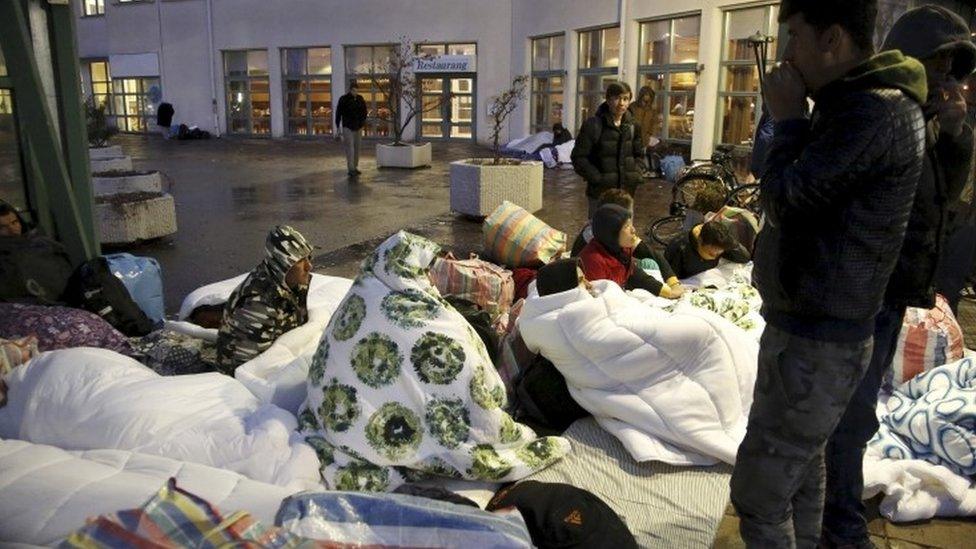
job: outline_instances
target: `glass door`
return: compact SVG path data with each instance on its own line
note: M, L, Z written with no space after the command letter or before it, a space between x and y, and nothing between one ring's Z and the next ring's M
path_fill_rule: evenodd
M421 78L421 91L425 111L421 116L421 137L429 139L462 139L469 140L474 138L474 77L437 76Z

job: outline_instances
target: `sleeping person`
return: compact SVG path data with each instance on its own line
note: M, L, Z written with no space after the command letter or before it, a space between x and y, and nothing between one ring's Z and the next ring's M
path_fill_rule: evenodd
M670 242L665 250L665 256L678 278L685 279L718 266L720 258L737 263L747 263L751 258L750 253L736 238L729 227L717 219L694 226L691 230L678 235Z
M679 301L673 312L649 306L610 280L589 281L570 259L543 266L518 319L518 328L529 350L548 358L564 376L572 398L595 417L602 427L619 439L636 461L658 460L677 465L692 464L734 463L737 448L744 435L757 368L757 341L718 315Z

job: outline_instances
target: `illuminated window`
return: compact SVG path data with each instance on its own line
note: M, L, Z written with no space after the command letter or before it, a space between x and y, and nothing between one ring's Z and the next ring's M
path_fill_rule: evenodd
M332 72L331 49L327 47L319 48L290 48L282 50L282 65L287 131L288 135L307 136L323 136L332 134Z
M530 107L531 130L533 133L550 130L555 123L563 123L564 87L565 72L564 67L564 48L565 36L561 34L547 37L536 38L531 41L532 49Z
M608 84L619 79L617 76L620 57L620 27L614 26L579 33L579 43L576 120L578 125L596 113L598 107L605 100L605 90Z
M84 16L97 16L104 15L104 0L83 0L82 3Z
M386 105L389 92L389 61L393 45L379 45L377 46L346 46L345 51L346 81L356 80L357 86L357 93L365 99L368 111L364 135L371 137L386 137L392 135L391 122L391 114Z
M268 69L268 50L254 49L252 50L224 51L224 60L228 133L248 135L269 135L271 131L270 119L271 115L270 88Z
M120 131L127 132L146 132L155 121L156 111L161 95L160 80L156 77L142 77L138 78L117 78L112 80L112 101L113 105L112 114Z

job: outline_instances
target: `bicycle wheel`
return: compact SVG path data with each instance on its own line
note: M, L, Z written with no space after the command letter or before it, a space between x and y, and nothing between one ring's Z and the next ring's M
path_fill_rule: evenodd
M724 189L724 182L714 171L713 166L697 166L682 175L675 184L672 190L672 203L680 204L686 207L690 207L695 203L695 198L701 190L708 186L715 186Z
M671 215L655 220L651 225L649 229L648 234L653 241L662 246L666 246L677 236L682 233L685 219L685 215Z

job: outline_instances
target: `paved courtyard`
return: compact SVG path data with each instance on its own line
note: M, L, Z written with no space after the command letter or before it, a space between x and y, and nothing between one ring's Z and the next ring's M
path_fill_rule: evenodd
M292 224L320 248L315 259L315 272L352 277L364 256L395 230L405 229L431 238L461 255L481 250L481 222L452 214L449 207L449 161L488 154L488 150L472 144L434 143L434 167L416 170L376 169L372 143L366 142L360 168L364 173L354 181L348 178L341 146L336 142L220 139L205 141L165 141L159 138L127 135L117 139L137 169L158 169L165 174L176 202L179 231L176 236L126 249L135 254L157 257L163 267L166 307L170 315L176 312L184 296L196 287L243 273L261 260L265 233L275 224ZM976 520L935 520L905 525L894 525L879 517L873 503L871 529L878 547L901 548L932 547L956 548L973 547L976 539ZM574 237L587 216L583 182L570 170L546 170L544 207L537 216ZM642 232L652 219L666 213L670 193L665 183L656 179L638 189L636 223ZM737 520L730 508L719 530L715 547L744 547L737 534ZM970 347L976 348L976 305L964 303L960 316Z

